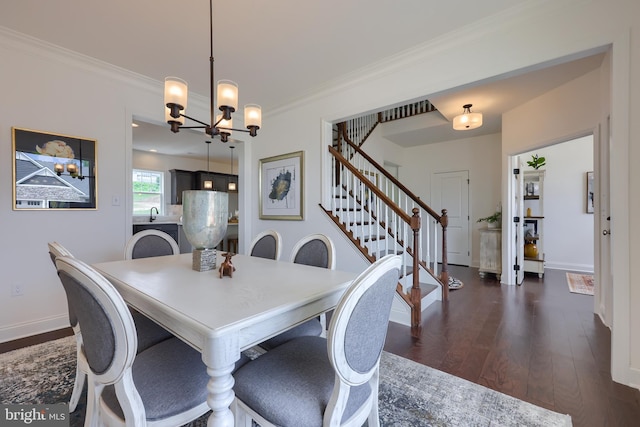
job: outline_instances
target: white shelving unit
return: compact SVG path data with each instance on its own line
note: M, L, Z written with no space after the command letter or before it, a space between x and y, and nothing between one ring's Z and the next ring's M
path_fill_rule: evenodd
M545 170L524 171L524 206L523 233L525 244L524 269L525 272L537 273L539 278L543 278L545 261L544 256L544 199L543 195ZM532 248L526 245L535 244L538 253L533 254Z

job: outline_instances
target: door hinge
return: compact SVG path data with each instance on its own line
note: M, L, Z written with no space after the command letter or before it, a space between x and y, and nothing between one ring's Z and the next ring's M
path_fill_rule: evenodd
M515 175L519 175L520 173L520 169L518 168L514 168L513 170L513 174Z
M513 222L515 223L519 223L520 222L520 218L521 217L517 216L513 218Z
M515 271L519 271L520 270L520 266L517 264L513 266L513 270Z

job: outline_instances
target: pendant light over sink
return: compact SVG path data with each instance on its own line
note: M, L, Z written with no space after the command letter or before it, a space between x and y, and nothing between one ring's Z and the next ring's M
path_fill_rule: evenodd
M231 177L228 183L228 191L237 191L237 183L233 181L231 181ZM231 152L231 173L233 176L233 149L235 148L234 146L230 146Z

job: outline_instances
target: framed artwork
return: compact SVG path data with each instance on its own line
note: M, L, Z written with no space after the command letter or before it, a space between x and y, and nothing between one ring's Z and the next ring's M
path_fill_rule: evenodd
M594 173L595 172L591 171L586 173L586 213L593 214L595 206L594 201Z
M260 190L260 206L259 219L288 220L303 220L303 186L304 152L299 151L282 155L261 159L260 164L259 186Z
M97 208L97 180L96 175L97 153L96 140L79 137L18 128L14 127L12 131L13 149L13 210L85 209L92 210Z

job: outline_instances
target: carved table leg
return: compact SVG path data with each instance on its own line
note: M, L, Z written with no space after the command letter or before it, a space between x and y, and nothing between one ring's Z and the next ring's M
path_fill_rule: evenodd
M207 387L208 391L207 403L213 412L210 416L207 423L208 427L234 427L234 417L230 407L235 397L233 390L234 380L231 374L235 366L234 363L224 368L216 369L207 367L207 371L211 378L208 383Z

